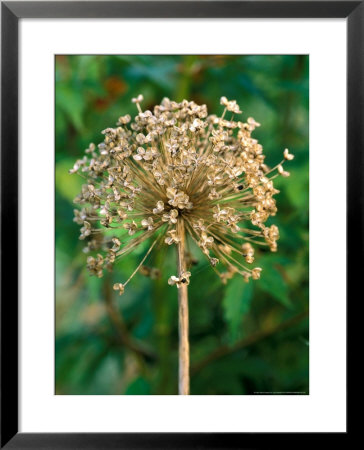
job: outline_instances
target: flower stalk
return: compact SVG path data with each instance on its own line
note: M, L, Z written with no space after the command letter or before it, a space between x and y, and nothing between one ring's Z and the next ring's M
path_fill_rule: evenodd
M178 273L181 280L181 284L178 290L178 304L179 326L179 395L189 395L189 383L190 385L189 372L190 361L189 352L189 325L188 302L188 285L186 281L183 277L186 272L185 243L185 231L183 218L178 220L177 227L179 240L177 253L178 255Z

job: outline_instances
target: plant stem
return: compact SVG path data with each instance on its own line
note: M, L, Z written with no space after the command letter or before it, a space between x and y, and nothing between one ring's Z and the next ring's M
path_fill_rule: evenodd
M189 326L188 311L188 285L182 283L178 290L179 318L179 395L189 395L189 345L188 330ZM178 276L181 277L182 273L186 271L185 248L185 231L183 218L179 218L177 226L178 230L178 236L180 240L178 244Z

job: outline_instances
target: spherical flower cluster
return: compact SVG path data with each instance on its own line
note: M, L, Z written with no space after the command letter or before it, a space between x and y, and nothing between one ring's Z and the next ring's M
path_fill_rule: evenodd
M143 263L156 244L173 246L181 242L181 231L199 247L224 283L236 273L241 274L246 281L259 278L261 269L248 267L254 263L254 245L264 245L276 252L279 233L276 225L266 226L267 219L277 213L273 178L290 174L283 169L283 162L294 158L285 148L283 161L271 169L264 162L263 148L251 134L260 124L250 117L245 123L234 119L236 114L241 114L239 104L222 97L223 112L220 117L208 114L206 105L198 105L192 101L175 102L166 98L151 111L142 111L140 104L144 97L140 95L133 100L139 111L132 123L129 114L119 118L116 128L108 128L103 131L104 141L97 146L90 144L85 156L77 161L70 173L80 173L86 181L75 201L83 207L75 212L75 222L81 225L80 239L86 239L87 266L91 274L101 277L105 268L111 270L115 263L145 240L152 238L151 246L137 268L126 282L114 284L114 289L122 294L126 285L138 270L142 271ZM169 284L179 287L184 283L188 284L191 273L187 271L169 278Z

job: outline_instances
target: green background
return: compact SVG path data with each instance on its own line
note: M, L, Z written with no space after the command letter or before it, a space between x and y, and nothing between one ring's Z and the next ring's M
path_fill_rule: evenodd
M291 173L291 178L277 178L275 185L281 192L277 196L278 215L270 222L279 225L281 237L278 243L278 253L256 253L256 265L263 268L261 279L247 284L238 276L224 286L197 251L198 263L193 269L189 292L191 363L191 394L253 394L259 392L308 393L309 380L308 371L308 174L309 160L308 135L309 61L306 55L194 56L81 56L59 55L56 59L56 394L176 394L178 367L178 329L176 289L167 285L167 278L176 272L174 248L153 254L145 264L162 269L162 279L152 280L138 273L121 298L112 289L112 283L126 280L146 252L147 242L119 263L115 272L100 279L89 276L85 268L86 255L82 251L84 244L78 239L80 227L73 222L73 199L82 186L82 177L67 173L91 141L97 144L102 141L101 129L115 126L118 117L127 113L136 115L136 108L129 100L140 93L144 95L143 109L151 109L166 96L174 100L187 99L206 104L210 113L219 114L223 111L218 99L222 96L236 100L243 111L242 119L252 116L263 125L253 133L263 145L268 166L281 161L283 151L287 146L296 158L285 166Z

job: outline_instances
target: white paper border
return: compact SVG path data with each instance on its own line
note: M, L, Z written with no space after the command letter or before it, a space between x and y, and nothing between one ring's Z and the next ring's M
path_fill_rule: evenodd
M346 20L244 20L240 19L142 20L55 20L21 19L20 24L20 100L20 180L21 203L20 208L21 277L20 300L20 431L25 432L208 432L345 431L346 389L345 259L346 149ZM54 86L53 81L54 55L67 53L136 54L222 53L239 54L310 54L310 396L54 396L54 277L53 273L54 249ZM333 194L335 182L339 185Z

